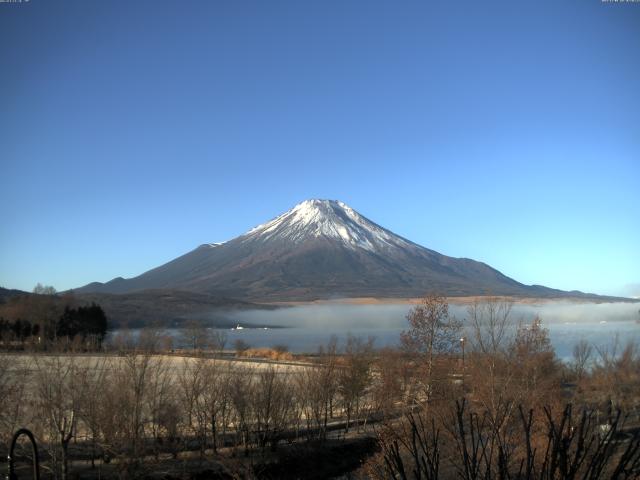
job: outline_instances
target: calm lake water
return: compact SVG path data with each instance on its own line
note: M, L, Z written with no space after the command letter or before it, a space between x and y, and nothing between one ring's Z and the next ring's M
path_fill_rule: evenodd
M363 337L373 336L377 347L398 345L400 333L407 328L406 316L412 306L395 304L375 305L348 305L336 303L289 307L268 311L263 310L230 312L225 317L244 328L240 330L226 330L228 337L227 348L231 347L236 339L243 339L253 347L268 347L285 344L293 352L316 352L319 346L328 342L333 334L342 342L348 334ZM546 302L538 304L514 304L511 314L511 320L514 330L519 323L530 323L536 315L540 316L545 327L549 329L551 340L558 356L565 359L571 357L573 346L583 338L596 346L608 346L614 343L616 336L624 343L631 338L640 342L640 303L593 303ZM451 305L449 312L464 322L467 315L467 306ZM167 330L179 343L180 331L176 329ZM255 324L275 328L247 328Z

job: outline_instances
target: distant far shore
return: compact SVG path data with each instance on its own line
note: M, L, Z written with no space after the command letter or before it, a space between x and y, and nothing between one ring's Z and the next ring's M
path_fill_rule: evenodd
M488 298L496 298L502 300L510 300L517 304L524 304L529 305L555 303L558 302L566 302L578 304L603 303L640 303L640 299L619 297L611 297L603 296L599 298L595 297L591 298L579 297L546 297L542 298L534 297L504 296L499 295L495 296L491 295L485 296L460 296L446 297L450 304L461 305L465 305ZM261 303L277 306L325 305L330 304L353 305L406 305L417 304L421 302L422 298L418 297L403 298L383 297L353 297L351 298L339 298L297 301L285 301L263 302Z

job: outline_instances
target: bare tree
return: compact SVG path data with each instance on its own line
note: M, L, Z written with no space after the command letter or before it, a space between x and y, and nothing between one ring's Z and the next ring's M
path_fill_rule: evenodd
M431 398L433 390L432 380L433 382L434 360L437 355L452 353L458 347L462 326L461 322L449 315L449 307L445 297L434 295L428 295L410 311L407 317L410 327L408 331L402 331L401 340L404 346L411 352L419 355L424 359L425 367L424 393L427 401Z
M234 343L234 347L237 356L241 356L245 354L245 353L250 347L250 346L245 340L241 339L236 339Z
M68 447L71 440L76 434L77 416L80 400L80 392L78 388L78 369L74 356L61 356L57 355L52 357L34 357L36 372L35 376L38 401L41 415L46 419L44 436L48 439L49 449L53 463L53 473L55 477L64 480L68 479Z
M165 339L166 335L163 328L160 325L156 324L154 325L150 325L140 329L137 340L137 349L142 352L150 353L154 353L160 350L164 347Z
M210 335L208 329L201 323L195 320L187 321L181 331L182 332L183 342L188 346L194 350L202 350L208 348L211 343Z
M111 459L121 454L130 444L129 437L131 405L129 399L129 383L122 371L122 366L119 359L113 361L110 367L105 374L104 382L99 394L100 405L96 410L97 417L96 422L99 432L96 436L102 452L104 462L109 464ZM121 467L126 471L126 461L122 461Z
M130 329L125 326L124 327L119 329L119 330L113 337L110 343L112 349L119 352L123 354L127 352L132 352L136 350L137 346L137 342L135 338Z
M228 336L226 332L222 330L216 329L211 333L210 338L210 345L216 354L221 355L226 345L228 340Z
M583 339L575 345L573 349L573 357L572 364L573 370L579 382L582 379L589 367L593 352L593 348L591 344Z
M229 396L233 410L233 422L236 433L236 448L241 442L244 446L245 457L249 452L250 430L250 425L253 405L251 400L253 385L253 376L249 369L237 369L235 373L231 378L229 384Z
M349 335L347 341L343 358L344 363L338 370L338 390L340 394L346 415L346 431L348 432L350 426L350 422L353 417L358 417L360 413L362 400L371 382L371 366L373 359L373 338L364 341L360 338Z
M206 416L209 422L209 427L212 437L212 445L215 453L217 452L218 442L218 433L221 428L223 437L228 426L230 405L229 398L229 383L232 373L231 371L223 368L222 364L215 360L210 360L205 363L203 372L204 388L202 393L203 397L203 406L206 412Z
M56 289L52 286L47 286L40 284L42 283L37 283L33 290L33 293L39 295L54 295L57 293Z
M338 366L337 343L337 338L333 335L327 344L328 345L319 347L318 359L318 363L316 367L305 369L303 376L302 383L307 393L305 397L307 401L307 408L310 410L311 416L314 420L318 434L318 438L325 440L329 418L333 417L333 406L337 391L337 372Z
M502 299L497 297L488 297L481 300L476 298L471 305L467 308L467 312L471 331L471 345L474 351L480 352L487 355L496 355L505 350L510 342L509 335L509 331L510 317L513 306L513 300L506 298Z
M381 461L375 461L369 462L369 469L372 477L380 480L389 478L406 480L410 478L430 480L437 480L441 478L440 471L440 441L441 435L433 417L427 418L423 412L419 413L409 412L392 427L388 427L379 433L378 440L381 450Z
M181 412L178 400L176 395L170 395L165 398L163 402L159 404L157 418L159 431L163 434L163 441L170 451L174 459L178 459L180 436L180 432Z
M319 368L313 367L308 367L296 376L296 392L297 408L300 412L300 420L305 419L307 432L310 439L312 436L312 428L314 424L318 432L318 436L321 437L325 407L324 393L319 385L319 381L321 377Z
M90 365L80 370L78 389L81 393L78 404L78 418L83 424L90 438L91 448L91 460L92 468L95 468L95 460L97 453L97 447L101 429L100 428L101 411L104 407L103 400L103 393L108 380L107 372L110 367L108 358L100 357L91 361Z
M529 407L535 405L541 406L550 404L553 398L558 398L557 392L553 390L560 388L559 366L549 336L549 330L544 327L540 318L536 317L530 325L521 325L518 329L511 348L510 362L514 369L518 380L511 385L519 387L515 392L518 396L516 401Z
M510 358L513 341L511 315L513 304L513 300L496 297L488 297L481 300L477 299L467 308L471 351L468 357L468 367L469 377L464 386L470 387L472 397L486 413L486 421L490 422L493 428L500 431L512 416L517 405L515 398L513 383L516 376L513 364Z
M27 387L32 379L30 369L30 361L21 362L18 357L0 354L0 444L7 446L15 430L22 424L29 424L31 418L35 413L27 401L28 395Z
M127 352L115 362L109 373L107 387L102 393L103 407L101 411L100 425L102 446L109 458L115 456L119 457L117 465L121 475L134 476L140 475L144 462L145 444L145 427L148 420L147 401L151 379L155 363L162 360L149 354L144 354L133 352Z
M597 357L594 362L590 382L595 394L593 399L598 403L602 403L606 400L610 405L622 405L632 408L640 403L640 372L640 350L636 341L630 338L624 346L617 334L611 344L595 346Z
M151 363L148 374L148 385L144 397L144 406L146 413L146 423L154 441L154 453L157 459L160 452L158 448L161 441L162 425L162 421L167 419L166 415L169 408L173 405L174 387L169 363L161 357L155 357Z
M199 444L201 458L203 457L206 444L208 418L203 396L205 391L205 371L206 359L202 358L184 358L181 371L178 377L178 387L180 394L180 403L183 409L183 422L185 430L194 435Z
M258 373L257 378L253 385L252 394L253 413L259 446L263 449L269 441L275 450L280 435L287 425L293 403L290 393L290 387L285 374L280 373L276 367L271 365Z

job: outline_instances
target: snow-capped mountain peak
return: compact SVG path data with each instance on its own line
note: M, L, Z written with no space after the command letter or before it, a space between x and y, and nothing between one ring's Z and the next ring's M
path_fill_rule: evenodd
M342 202L331 200L307 200L272 220L222 244L204 244L181 256L131 279L118 278L104 284L93 283L81 288L80 292L125 293L147 290L151 292L171 290L221 295L262 301L346 297L388 296L406 298L430 292L451 295L481 295L490 292L497 295L556 296L569 293L538 286L525 286L485 264L470 259L449 257L411 242L374 223Z
M307 240L321 237L338 240L348 247L354 249L361 248L371 251L393 247L407 247L410 243L374 223L361 215L343 202L332 200L311 199L300 203L290 210L270 221L254 228L242 236L247 240L263 240L282 239L291 241L297 244Z

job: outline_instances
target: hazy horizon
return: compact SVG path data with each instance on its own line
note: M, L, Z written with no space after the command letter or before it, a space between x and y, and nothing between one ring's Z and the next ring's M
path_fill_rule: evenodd
M408 328L406 317L413 305L408 304L388 304L354 305L323 303L323 304L299 305L273 310L258 310L232 311L222 314L218 311L212 312L209 325L206 314L196 315L203 325L214 329L222 317L227 324L244 326L242 330L230 330L224 327L217 327L226 332L228 346L232 346L236 340L242 339L253 347L272 347L276 345L286 345L290 351L297 353L314 353L334 336L342 347L348 335L366 339L372 336L376 348L398 347L400 343L400 333ZM541 318L543 328L549 329L549 336L559 358L566 359L571 358L573 347L583 339L600 348L610 347L617 341L621 349L627 342L640 340L640 312L636 303L580 303L557 300L533 304L513 303L508 323L508 336L513 336L518 326L531 324L534 318ZM469 320L468 305L449 304L449 314L462 322L466 330L465 336L472 340L473 336ZM165 328L179 344L182 329ZM117 336L123 329L115 329L110 336ZM278 327L264 330L265 326Z

